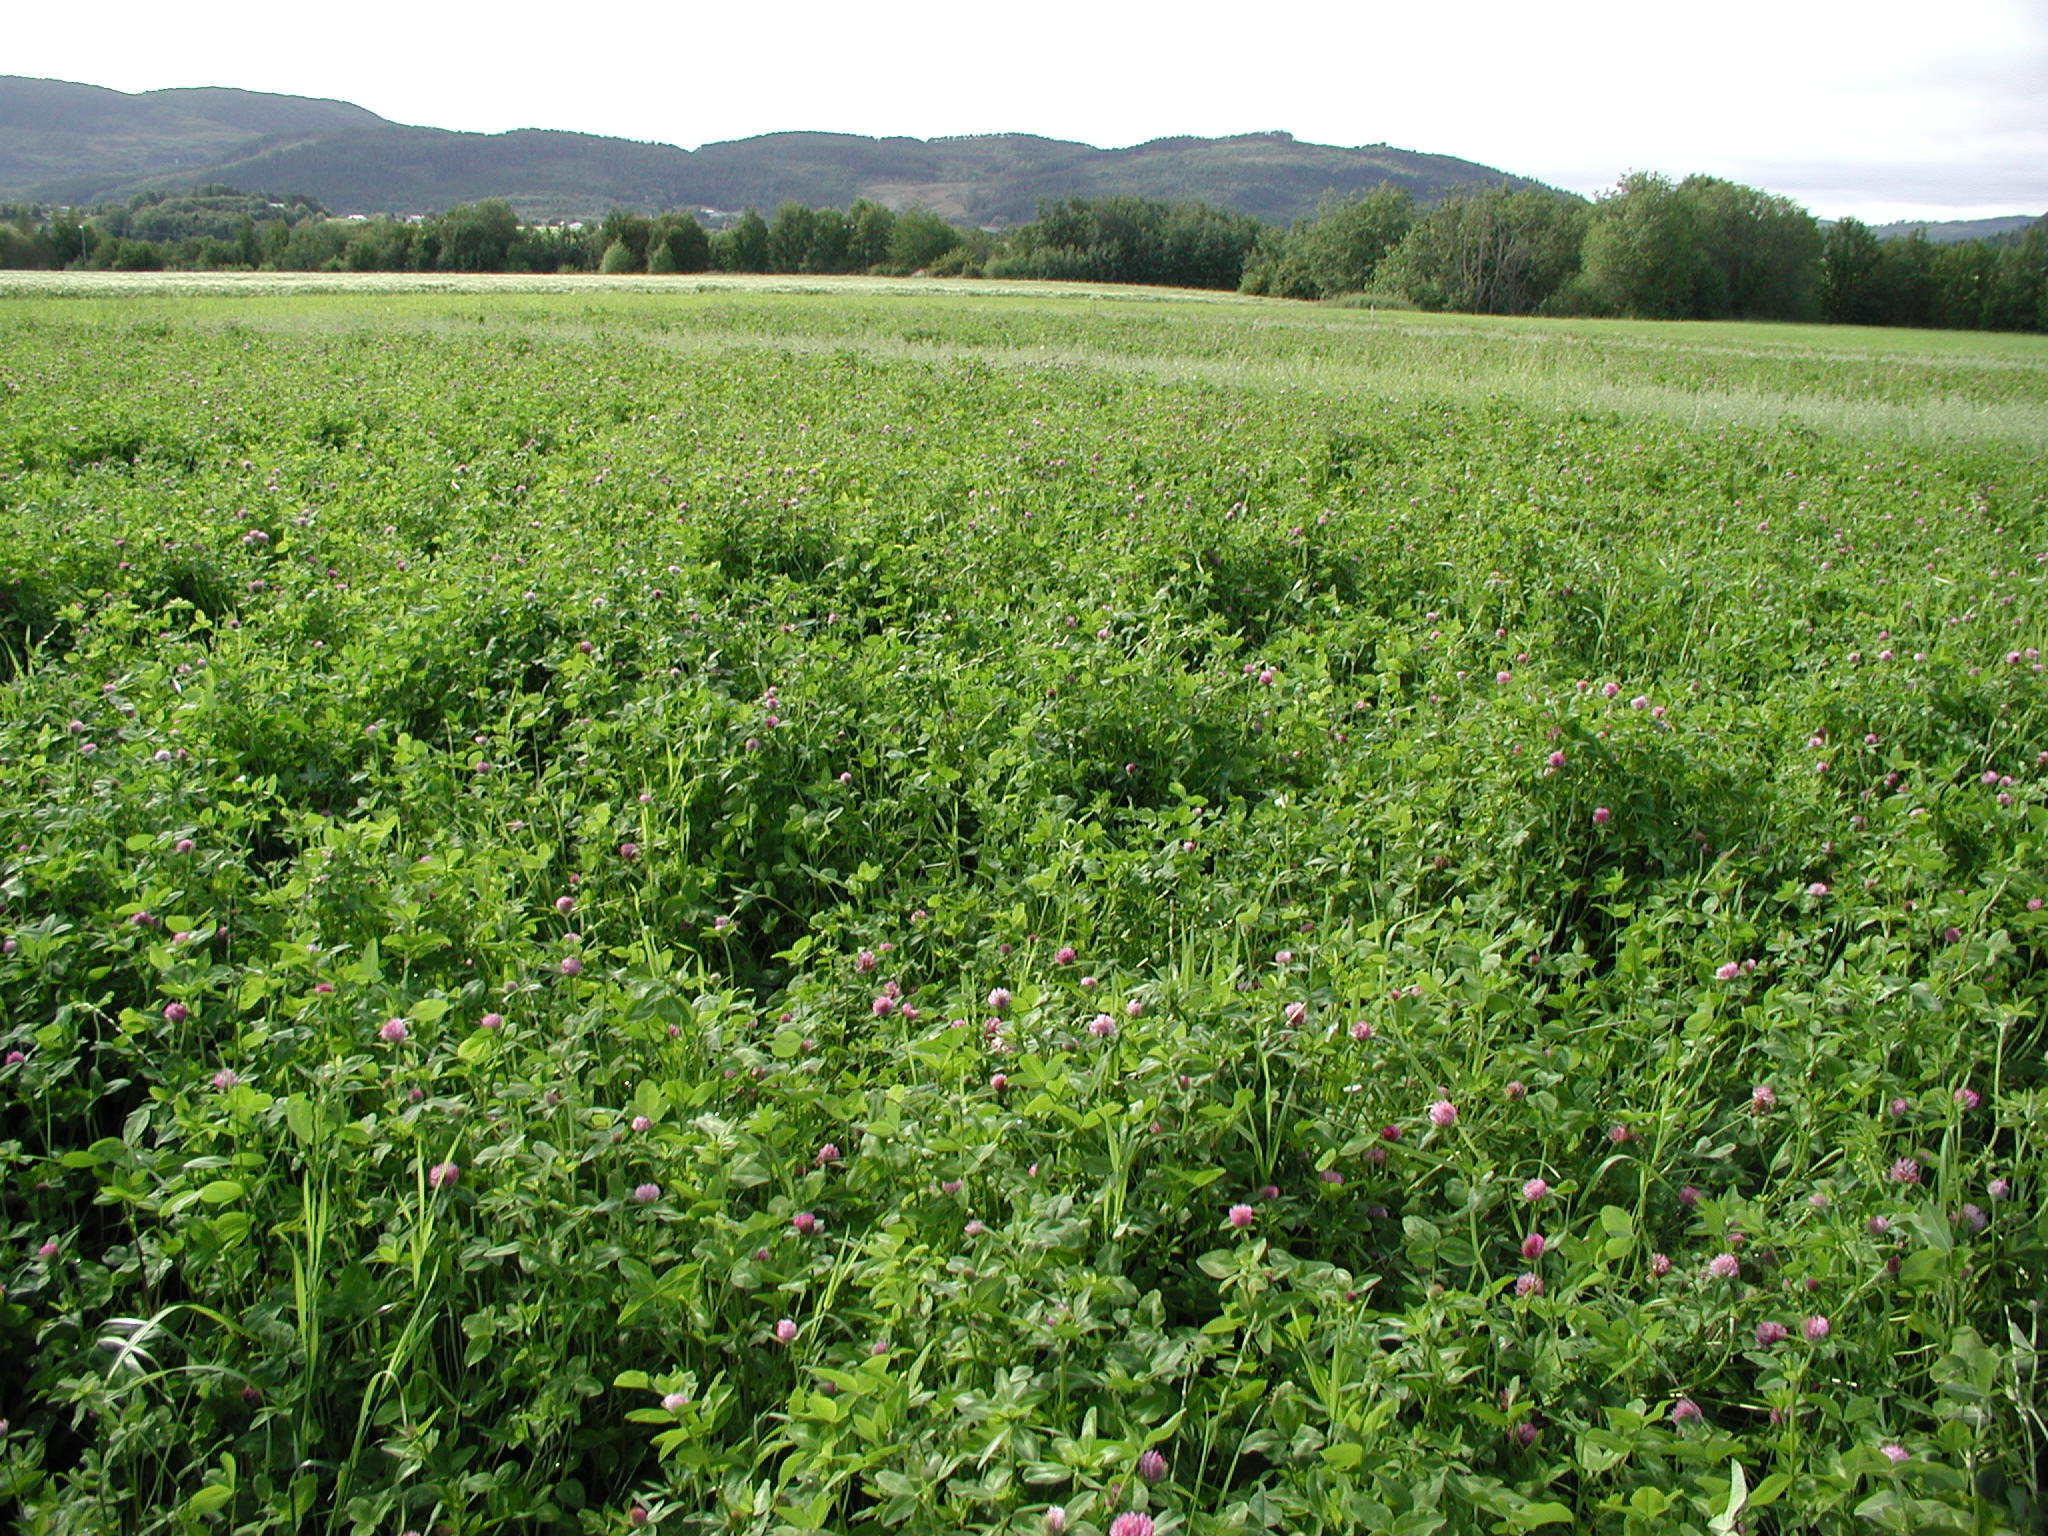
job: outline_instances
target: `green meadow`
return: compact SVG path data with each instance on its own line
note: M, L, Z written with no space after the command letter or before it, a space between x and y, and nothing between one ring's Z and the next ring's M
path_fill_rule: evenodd
M989 1532L1204 1536L1241 1532L2020 1533L2043 1529L2048 996L2048 338L1776 325L1500 320L1149 290L874 279L249 277L0 275L0 1374L0 1505L24 1532Z

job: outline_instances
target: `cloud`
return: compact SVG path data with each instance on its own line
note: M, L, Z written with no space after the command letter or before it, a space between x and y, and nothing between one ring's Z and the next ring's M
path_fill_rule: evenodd
M1863 209L1908 205L1941 216L1965 217L1997 213L2048 213L2048 179L2032 167L1982 167L1934 164L1872 164L1848 167L1835 163L1763 166L1747 178L1752 184L1772 186L1824 216L1867 216Z

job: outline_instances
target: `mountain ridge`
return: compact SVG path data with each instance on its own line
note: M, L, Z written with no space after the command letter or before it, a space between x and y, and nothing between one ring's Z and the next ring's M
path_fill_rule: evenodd
M339 213L431 214L457 203L503 196L526 218L594 218L614 206L634 209L774 207L784 201L839 207L865 196L898 208L920 204L954 221L1000 227L1028 221L1044 199L1122 194L1213 203L1278 223L1310 215L1321 200L1394 184L1426 204L1457 191L1542 183L1475 162L1387 145L1317 146L1278 130L1210 138L1178 134L1112 149L1022 132L916 139L801 129L702 144L697 149L555 129L522 128L492 135L394 122L354 103L219 87L180 87L133 94L81 83L0 76L0 199L86 204L208 183L311 197Z
M1873 232L1881 239L1907 238L1916 233L1924 235L1930 242L1938 245L2016 235L2039 220L2034 215L2005 215L1985 218L1941 221L1919 220L1899 220L1872 226Z

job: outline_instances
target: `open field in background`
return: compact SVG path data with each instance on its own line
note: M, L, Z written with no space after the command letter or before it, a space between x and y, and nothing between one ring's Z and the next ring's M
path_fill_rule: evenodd
M189 323L240 323L265 328L508 326L576 333L625 330L675 349L765 346L781 351L856 349L911 358L1104 368L1152 378L1373 399L1505 400L1546 410L1653 413L1698 427L1795 425L1914 442L1977 440L2039 452L2048 441L2048 339L2024 335L1791 325L1536 319L1349 310L1196 291L1033 283L702 275L668 278L262 274L0 273L0 295L112 300L111 318L128 323L148 312L139 302L203 294L292 301L177 312ZM489 307L447 306L434 295L494 295ZM346 293L354 304L307 307L303 295Z
M0 293L21 297L131 298L208 294L238 296L329 294L548 294L629 293L668 299L686 293L750 293L887 294L934 298L1025 295L1080 300L1119 298L1193 304L1247 302L1235 294L1213 291L1028 281L937 281L919 278L700 273L674 276L579 274L457 274L270 272L116 272L0 270Z
M2048 339L1788 327L1474 320L1190 295L872 280L86 278L0 285L0 1357L0 1493L28 1531L827 1531L1843 1533L2040 1530L2048 1014Z

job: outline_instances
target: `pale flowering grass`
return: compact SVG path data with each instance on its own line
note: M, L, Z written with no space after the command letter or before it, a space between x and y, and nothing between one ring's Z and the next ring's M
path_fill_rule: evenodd
M1869 331L1843 327L1553 320L1349 311L1206 291L978 280L702 274L660 278L594 275L0 272L0 302L42 299L110 305L108 320L171 300L239 301L214 318L276 328L424 327L470 333L479 321L592 337L635 328L649 345L692 353L747 350L969 361L1008 367L1109 371L1153 380L1356 400L1510 401L1526 407L1662 418L1696 429L1798 427L1900 443L1980 442L2018 446L2048 441L2048 337L1991 333ZM727 327L720 318L730 306L774 306L776 324ZM996 313L1012 338L994 345L981 338ZM465 312L439 320L421 304L463 305ZM591 303L609 308L606 320L591 319ZM1120 332L1105 345L1102 321Z

